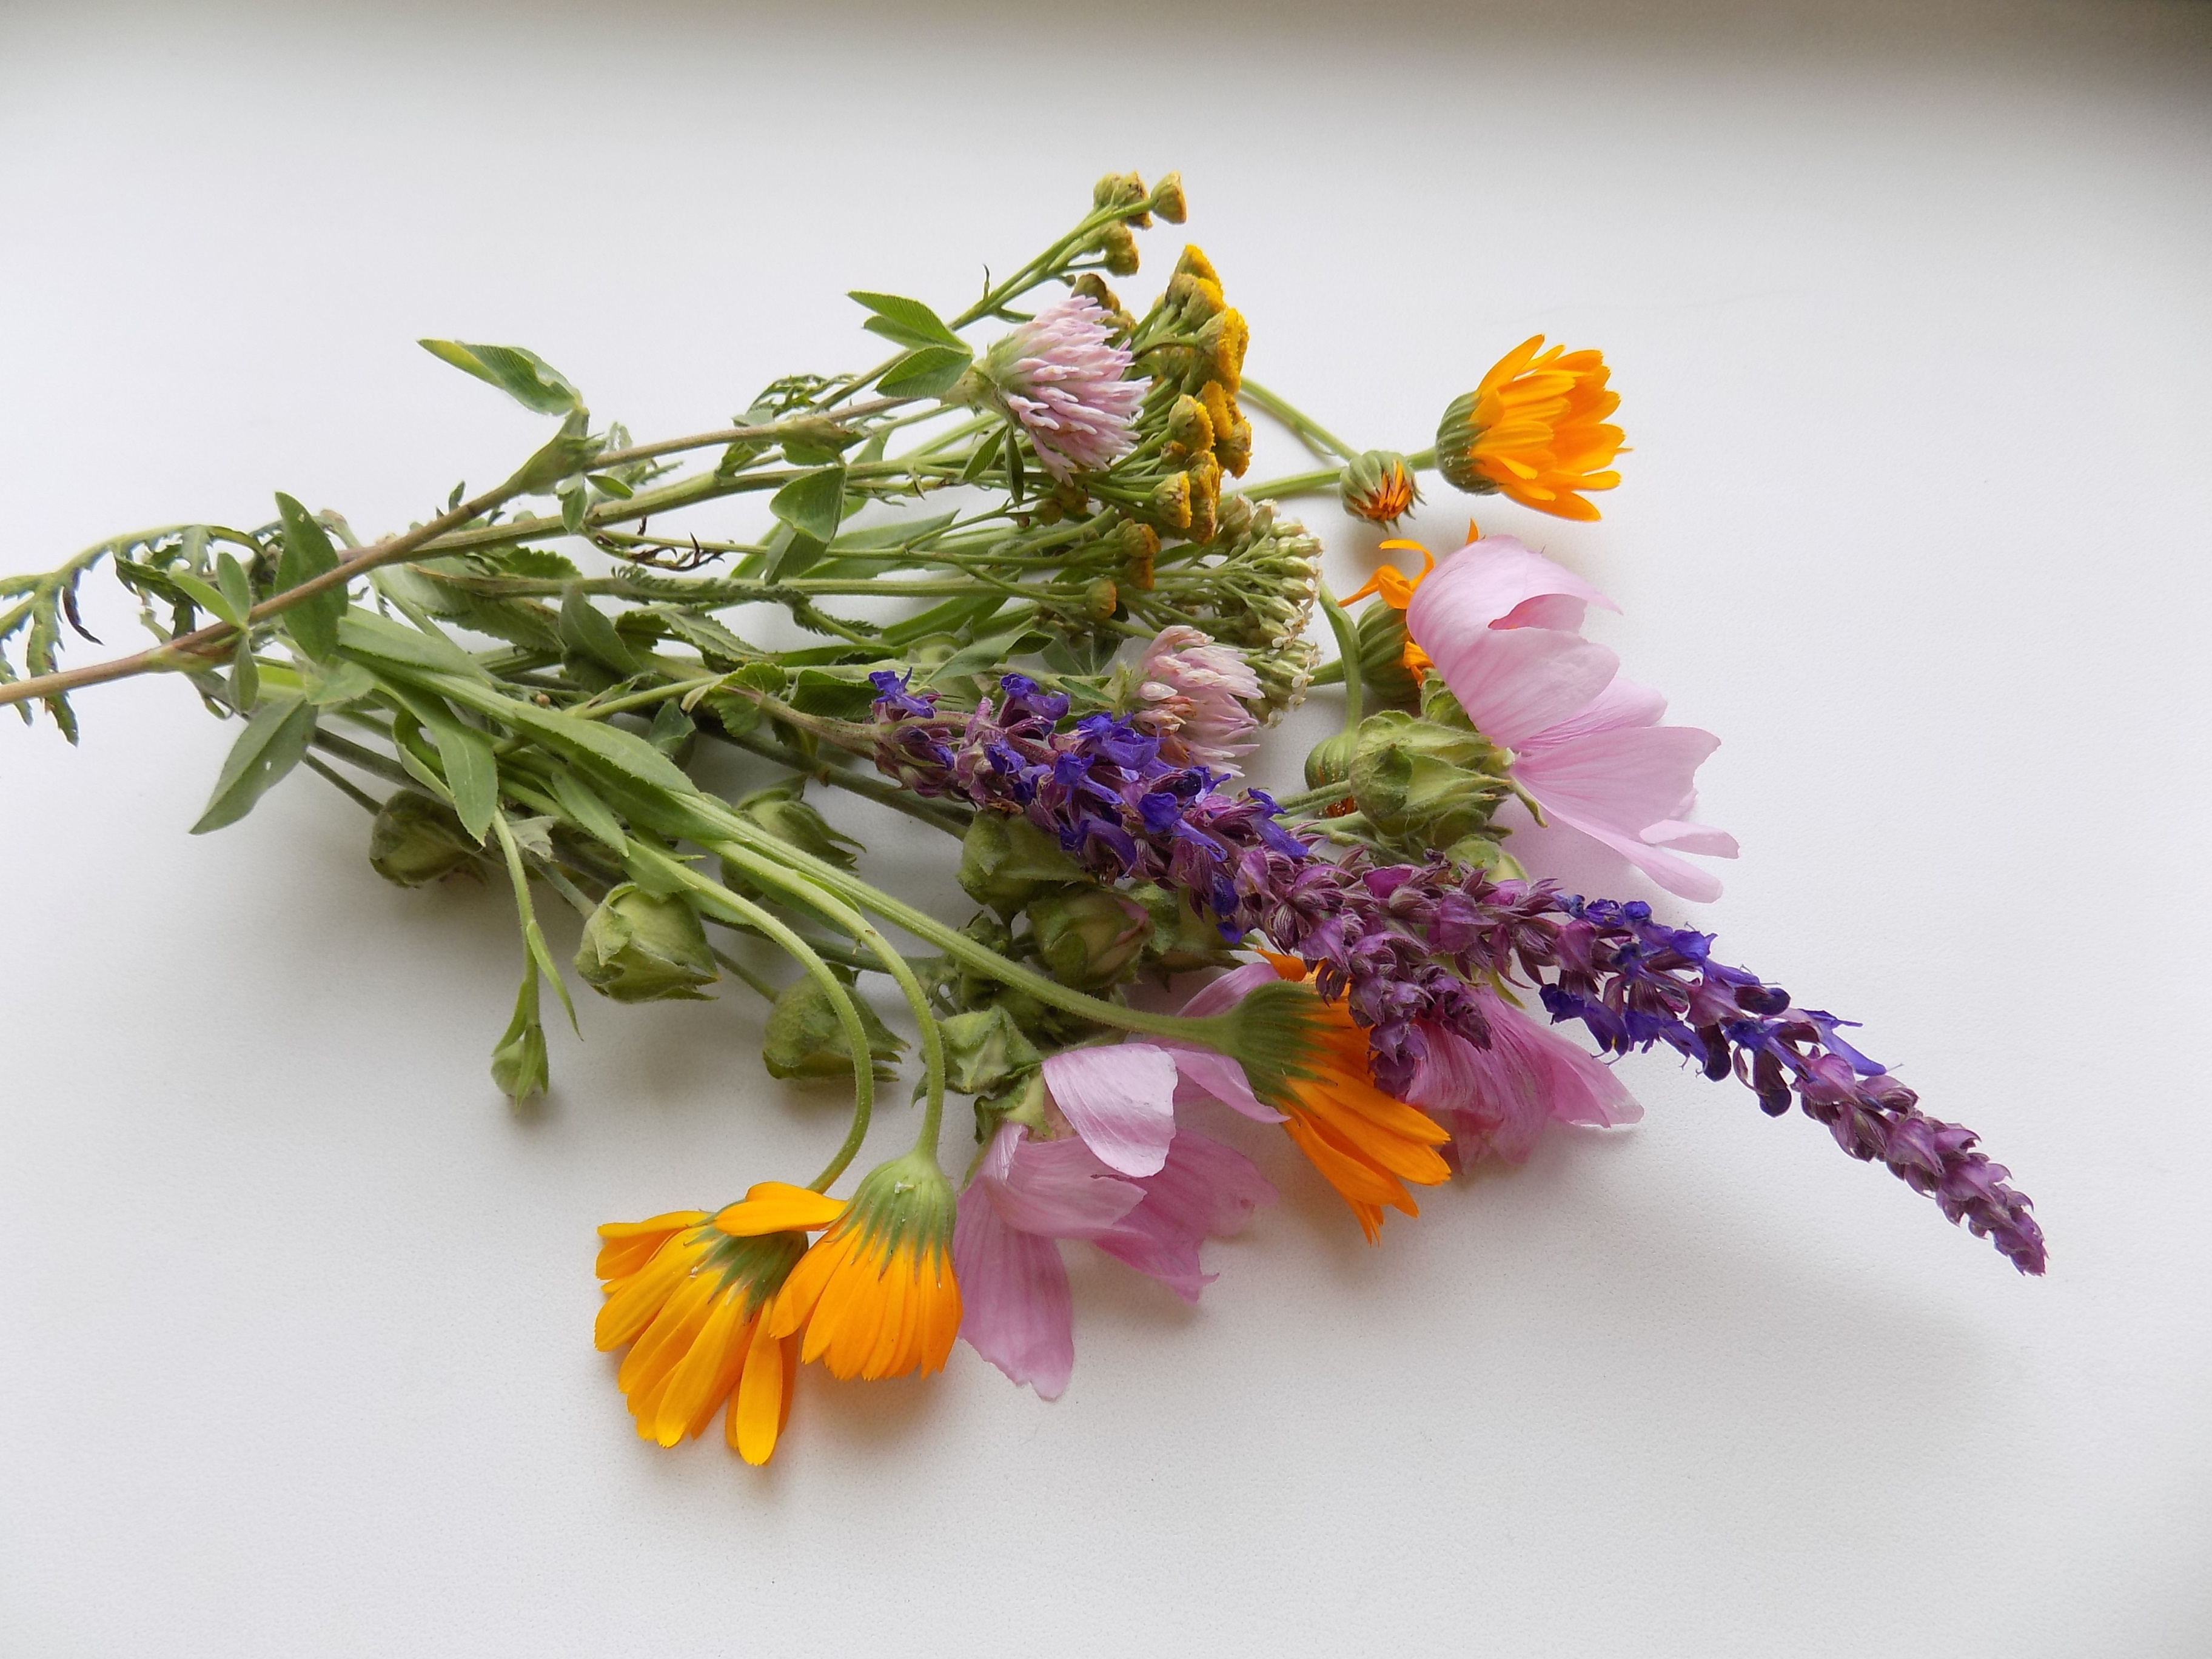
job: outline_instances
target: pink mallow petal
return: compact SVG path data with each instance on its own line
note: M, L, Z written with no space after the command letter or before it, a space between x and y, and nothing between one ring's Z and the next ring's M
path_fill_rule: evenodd
M1669 818L1644 827L1641 837L1647 844L1688 853L1729 858L1738 857L1741 847L1733 835L1715 826Z
M994 1139L970 1188L985 1189L1007 1224L1023 1231L1054 1237L1094 1238L1113 1227L1143 1200L1144 1190L1138 1183L1115 1176L1079 1138L1038 1141L1019 1125L1006 1124Z
M1587 708L1618 673L1619 659L1610 649L1571 633L1546 629L1487 629L1446 619L1441 631L1413 632L1476 728L1492 742L1511 748Z
M1668 701L1662 694L1618 674L1591 702L1569 717L1523 739L1518 749L1527 752L1600 732L1655 726L1664 714Z
M1042 1074L1052 1099L1092 1152L1110 1169L1131 1176L1152 1175L1162 1168L1175 1133L1174 1102L1179 1074L1176 1060L1164 1049L1144 1042L1069 1049L1046 1058Z
M1552 818L1606 844L1667 889L1686 898L1705 902L1720 896L1718 878L1644 838L1645 828L1674 821L1693 797L1696 769L1719 744L1717 737L1694 727L1620 727L1539 747L1516 757L1514 776Z
M1204 1238L1228 1237L1245 1225L1257 1205L1273 1202L1278 1194L1248 1157L1189 1128L1178 1131L1164 1170L1144 1181L1145 1200L1115 1227L1096 1241L1102 1250L1165 1284L1187 1301L1196 1301L1201 1288L1216 1276L1202 1270L1198 1248Z
M1484 991L1481 1004L1492 1030L1492 1046L1481 1050L1442 1025L1425 1021L1421 1028L1427 1052L1418 1065L1408 1099L1429 1112L1454 1133L1453 1149L1463 1167L1487 1155L1516 1163L1526 1160L1547 1121L1610 1127L1640 1120L1643 1109L1606 1065L1496 994Z
M1524 611L1529 601L1558 595L1615 611L1620 608L1595 586L1510 536L1481 538L1442 562L1416 589L1406 615L1411 636L1429 650L1425 635L1431 630L1442 638L1456 629L1486 629L1496 625L1555 627L1560 623L1535 618L1565 616L1564 610L1538 606ZM1578 629L1582 613L1576 610L1572 627Z
M1044 1399L1056 1399L1066 1387L1073 1360L1072 1298L1066 1273L1055 1241L1010 1226L980 1182L970 1184L958 1201L952 1248L954 1271L961 1291L961 1337L1017 1384L1028 1383Z

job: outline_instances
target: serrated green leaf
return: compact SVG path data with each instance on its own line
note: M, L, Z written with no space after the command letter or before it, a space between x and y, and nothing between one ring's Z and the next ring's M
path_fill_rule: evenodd
M835 465L810 471L786 484L770 499L770 509L775 517L795 530L825 544L835 538L842 520L846 477L845 468Z
M657 608L672 635L701 652L703 656L729 663L744 663L760 653L716 619L673 606Z
M518 546L491 556L501 570L517 578L562 580L575 579L580 573L578 567L567 556L548 550Z
M941 397L957 383L972 362L966 347L927 346L909 352L881 377L878 388L885 397L903 398Z
M448 638L404 625L366 610L350 608L339 622L339 645L345 653L410 668L462 676L489 682L490 676L471 655Z
M629 842L618 817L592 787L564 766L552 772L552 792L556 801L573 821L587 834L620 856L628 854Z
M900 343L915 347L935 345L967 349L963 342L926 303L902 296L864 291L853 291L848 295L875 313L863 325Z
M418 343L440 359L505 392L528 408L541 413L563 414L581 407L581 398L575 386L536 354L521 347L481 344L425 337Z
M644 665L620 635L612 619L595 606L579 586L571 586L564 593L559 616L559 635L568 650L597 662L622 677L639 673Z
M341 660L310 676L307 683L308 700L319 708L332 708L352 702L374 691L378 684L374 676L358 663Z
M283 527L284 548L276 568L276 586L278 592L287 591L337 568L340 559L322 526L294 498L280 492L275 496ZM337 652L338 621L348 607L344 588L335 586L296 604L283 613L285 629L307 656L319 661L331 659Z
M265 791L295 766L305 753L315 728L315 710L302 699L296 697L273 698L257 708L228 755L207 806L190 833L204 834L225 826L246 816Z
M671 701L661 704L656 712L647 735L647 740L655 747L673 758L678 757L682 748L696 736L696 728L689 716L676 702Z

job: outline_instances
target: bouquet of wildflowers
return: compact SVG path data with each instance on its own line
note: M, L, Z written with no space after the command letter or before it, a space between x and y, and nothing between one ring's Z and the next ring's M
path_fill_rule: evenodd
M1701 857L1734 854L1731 837L1689 817L1711 734L1663 723L1664 702L1581 632L1595 587L1504 535L1388 568L1341 603L1322 585L1317 537L1283 504L1303 496L1388 526L1419 500L1419 479L1589 520L1623 439L1601 355L1525 342L1446 410L1428 449L1358 451L1243 373L1249 329L1206 256L1188 246L1150 302L1124 301L1140 230L1186 217L1182 185L1112 175L1069 232L953 313L892 294L855 292L880 362L774 381L724 429L646 442L592 422L577 387L525 349L426 340L435 355L559 423L506 480L376 541L285 495L258 527L179 523L114 538L1 589L0 699L77 736L71 691L134 674L174 673L239 732L195 832L235 823L280 779L310 772L365 810L373 866L404 886L477 876L512 888L521 981L490 1070L517 1103L546 1088L545 993L577 1017L538 909L567 903L583 918L573 977L615 1002L704 997L719 982L763 997L768 1072L851 1082L851 1127L811 1180L760 1179L733 1200L601 1227L599 1347L628 1350L617 1378L641 1435L671 1446L723 1415L728 1443L753 1464L774 1452L802 1362L849 1380L939 1370L961 1336L1012 1379L1056 1396L1073 1361L1064 1241L1083 1241L1194 1300L1208 1281L1200 1250L1275 1195L1246 1152L1186 1121L1200 1100L1287 1134L1375 1241L1387 1215L1479 1159L1523 1159L1546 1122L1620 1125L1640 1115L1616 1062L1658 1047L1779 1116L1794 1106L2033 1273L2045 1267L2042 1233L2007 1173L1814 1009L1637 902L1566 893L1545 875L1544 846L1583 837L1685 899L1718 895ZM957 927L882 890L837 817L841 796L872 800L939 834L975 912ZM1266 728L1321 684L1341 684L1343 726L1305 758L1305 790L1281 799L1237 781ZM101 564L135 597L155 643L133 656L63 668L82 580ZM919 1121L913 1150L846 1183L883 1086L911 1064ZM1249 484L1250 410L1282 423L1314 453L1313 471ZM726 744L770 763L781 781L731 799L698 782L693 759ZM745 495L766 497L766 526L750 539L703 536L679 515ZM940 1121L948 1094L972 1102L973 1152L947 1172ZM795 649L754 643L772 612Z

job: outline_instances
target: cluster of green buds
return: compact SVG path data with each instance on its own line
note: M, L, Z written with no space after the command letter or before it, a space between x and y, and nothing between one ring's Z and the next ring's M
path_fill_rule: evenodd
M1188 207L1179 173L1170 173L1148 190L1139 173L1104 174L1093 187L1093 211L1117 209L1125 210L1122 216L1098 228L1091 246L1109 274L1123 277L1136 275L1140 264L1133 230L1150 228L1154 216L1172 225L1185 222Z

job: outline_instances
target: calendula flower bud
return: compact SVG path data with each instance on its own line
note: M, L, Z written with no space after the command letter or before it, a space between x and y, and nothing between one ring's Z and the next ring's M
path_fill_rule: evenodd
M990 906L1002 916L1011 916L1042 891L1087 881L1087 873L1061 849L1058 839L1021 817L993 811L979 811L966 830L957 878L963 890L979 903Z
M702 1000L698 988L715 981L719 975L697 915L679 899L655 895L627 882L611 890L586 921L574 962L583 979L603 994L623 1003L663 1000Z
M1107 226L1098 233L1094 245L1101 255L1104 269L1115 276L1130 276L1139 272L1140 262L1133 234L1125 223L1115 222Z
M781 992L771 1006L763 1036L763 1062L771 1075L781 1079L849 1077L853 1071L853 1057L842 1020L821 982L804 974ZM891 1075L905 1043L884 1024L865 999L854 998L870 1048L872 1069L878 1078Z
M1341 729L1313 747L1303 765L1304 781L1310 789L1318 789L1343 782L1348 778L1357 743L1356 732Z
M1382 706L1410 709L1419 702L1423 675L1411 659L1411 642L1405 626L1404 612L1383 602L1370 605L1358 617L1356 631L1363 684L1370 698Z
M1060 984L1079 988L1103 987L1118 981L1134 962L1151 934L1151 918L1144 908L1098 887L1053 892L1032 900L1027 907L1035 946L1048 970Z
M1403 456L1395 452L1371 450L1360 454L1345 467L1340 487L1340 498L1346 514L1374 524L1394 525L1421 499L1413 474Z
M477 851L454 814L442 804L410 790L402 790L389 799L377 814L372 827L368 857L373 868L385 878L402 886L415 887L435 881L471 863Z
M1172 172L1161 179L1154 187L1151 198L1151 210L1169 224L1182 224L1187 217L1187 199L1179 173Z

